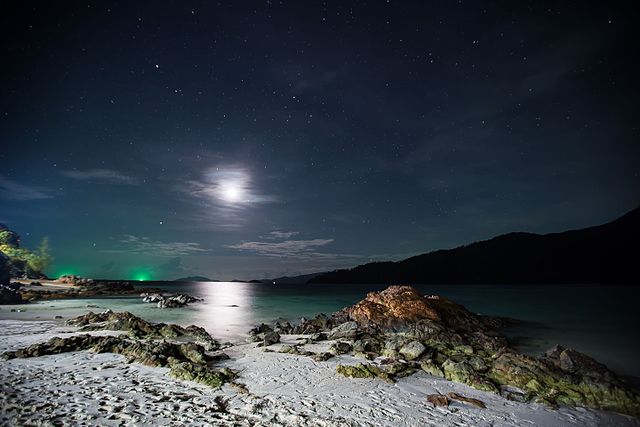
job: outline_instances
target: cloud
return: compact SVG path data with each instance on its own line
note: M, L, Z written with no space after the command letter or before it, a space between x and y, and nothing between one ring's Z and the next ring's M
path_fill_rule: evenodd
M20 200L24 201L29 200L37 200L53 198L53 191L50 189L42 187L25 185L8 179L1 175L0 176L0 198L11 200Z
M313 239L311 240L286 240L282 242L243 242L236 244L226 246L230 248L247 251L251 251L264 256L279 257L299 257L303 258L321 256L324 254L316 252L316 248L326 245L334 241L334 239Z
M131 185L137 183L137 180L133 177L111 169L90 169L83 171L76 170L70 171L63 171L61 172L64 176L78 180L92 181L100 183L123 184Z
M186 180L175 188L198 204L198 209L194 209L193 215L198 218L197 224L209 224L217 228L235 229L244 225L248 220L247 214L248 210L259 205L278 202L278 198L272 195L264 193L257 185L253 175L245 168L237 166L223 166L207 169L199 180Z
M118 242L125 246L119 249L111 249L105 250L102 252L117 253L137 253L155 256L163 256L174 257L202 253L208 252L208 250L200 247L199 243L191 242L165 242L153 240L148 237L139 237L132 235L126 235Z
M254 183L251 175L246 169L239 167L217 167L207 170L204 174L202 180L195 180L187 181L186 192L192 196L210 201L214 204L236 209L240 209L252 204L268 203L277 201L276 197L266 194L262 194Z
M294 231L290 231L286 232L282 231L273 231L268 234L269 235L264 236L260 236L261 239L275 240L279 240L288 239L292 237L300 234L300 232Z

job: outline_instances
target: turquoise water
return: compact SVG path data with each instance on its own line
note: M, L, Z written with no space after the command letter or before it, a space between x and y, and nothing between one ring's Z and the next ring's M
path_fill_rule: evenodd
M584 352L601 361L620 374L640 377L640 366L637 362L640 351L638 304L640 293L639 286L582 285L415 285L423 293L442 295L462 304L475 313L506 316L525 321L505 332L516 341L517 347L526 353L537 354L558 343ZM47 301L21 306L0 306L0 318L50 319L59 314L68 317L91 310L95 311L110 308L115 311L127 310L150 321L175 323L183 325L194 324L205 327L216 339L235 342L243 339L243 334L255 324L281 319L296 321L302 316L311 317L320 312L329 314L362 299L368 291L384 289L385 285L274 285L228 282L195 282L187 283L145 282L145 285L186 293L204 298L204 302L177 309L157 309L155 305L143 303L139 297L120 297ZM11 308L26 309L24 313L10 313Z

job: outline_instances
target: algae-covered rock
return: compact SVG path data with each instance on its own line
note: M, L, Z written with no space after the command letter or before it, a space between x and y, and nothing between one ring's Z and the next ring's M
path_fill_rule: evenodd
M425 372L430 375L444 378L445 376L444 372L443 371L433 360L429 359L429 360L422 361L420 364L421 369Z
M428 374L467 384L477 389L499 393L513 400L542 402L553 407L560 405L583 406L612 410L633 415L640 415L640 400L637 392L621 380L605 366L577 351L557 346L541 358L522 355L511 348L500 329L511 322L507 319L483 316L471 312L462 306L439 296L424 296L409 286L392 286L380 292L370 292L363 300L328 317L323 315L311 320L305 320L295 329L299 331L308 330L314 333L328 332L329 338L352 340L354 356L380 360L379 364L340 365L336 370L343 375L360 378L377 377L391 379L411 374L418 366Z
M67 324L80 327L81 331L111 330L128 332L131 336L139 338L177 338L195 341L203 346L208 350L215 350L219 348L219 343L208 334L203 328L192 325L185 328L177 325L160 323L154 324L146 321L128 312L114 312L109 309L101 313L96 313L90 312L67 321Z
M316 353L311 356L314 361L319 362L324 362L335 356L332 353L328 352L323 352L321 353Z
M372 378L376 376L363 364L358 364L356 365L338 365L336 368L336 372L342 375L353 378Z
M497 357L487 374L489 378L500 384L515 386L544 401L573 406L586 406L620 412L636 416L640 416L640 396L623 382L611 371L601 364L594 365L591 358L582 360L590 367L581 373L574 365L569 373L546 359L538 359L513 352L507 352ZM578 355L572 351L571 356L576 359L589 356Z
M443 363L442 368L446 379L467 384L471 383L474 378L475 378L476 374L472 367L466 362L455 362L449 359Z
M352 351L352 347L349 343L341 341L337 341L330 346L330 352L336 355L346 354Z
M222 386L223 384L236 378L237 377L236 373L228 369L218 370L211 369L206 366L187 362L183 362L179 363L174 363L171 367L169 374L171 377L187 381L193 381L215 388Z
M418 341L412 341L400 348L399 353L403 355L406 360L412 360L416 359L422 355L427 349L423 344Z
M194 342L170 342L163 339L156 340L148 339L141 340L126 335L114 336L98 336L86 334L63 338L55 337L44 343L35 344L19 350L6 352L2 356L6 359L36 357L47 355L87 350L97 353L112 353L125 356L128 363L138 363L154 367L169 367L171 376L182 379L194 381L214 387L218 387L227 380L234 378L232 371L216 369L210 366L213 361L224 359L221 355L208 356L204 346Z

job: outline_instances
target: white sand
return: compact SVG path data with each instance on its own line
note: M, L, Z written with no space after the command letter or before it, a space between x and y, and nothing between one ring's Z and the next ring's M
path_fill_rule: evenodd
M335 364L359 361L349 356L343 356L324 362L315 362L309 357L265 352L251 344L233 346L225 351L232 357L224 365L241 371L238 381L246 385L250 394L239 394L231 385L216 390L194 383L175 380L166 376L167 369L146 367L138 364L127 364L122 356L81 352L0 362L0 425L174 425L341 426L640 426L638 420L622 415L580 408L553 410L542 405L511 402L498 396L420 373L391 384L375 379L349 379L335 373ZM0 320L0 351L12 350L56 336L66 336L75 330L54 322L36 321ZM480 399L488 406L485 410L455 401L449 408L434 408L424 400L427 394L450 391ZM316 351L329 344L314 344L306 347ZM282 341L295 344L295 336L285 336ZM227 411L221 411L220 401L226 401Z

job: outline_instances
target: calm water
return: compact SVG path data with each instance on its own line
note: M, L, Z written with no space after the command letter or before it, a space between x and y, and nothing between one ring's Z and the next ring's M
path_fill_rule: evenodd
M621 374L640 377L640 365L637 361L640 350L638 331L640 324L639 307L640 287L603 285L416 285L424 293L440 294L466 306L470 310L478 313L506 316L521 319L524 323L507 331L508 336L518 337L517 343L519 350L536 355L557 343L572 347L593 356ZM145 282L145 285L186 293L204 298L204 302L177 309L157 309L154 304L142 303L139 297L124 297L46 301L19 307L27 310L23 313L9 313L11 306L0 307L0 318L48 319L64 312L66 317L88 311L87 305L98 305L93 310L110 308L115 311L127 310L148 320L203 326L219 340L239 341L250 327L261 322L268 322L278 319L296 320L303 316L311 317L320 312L329 314L362 299L368 291L384 289L385 285L275 285L221 282L163 283Z

